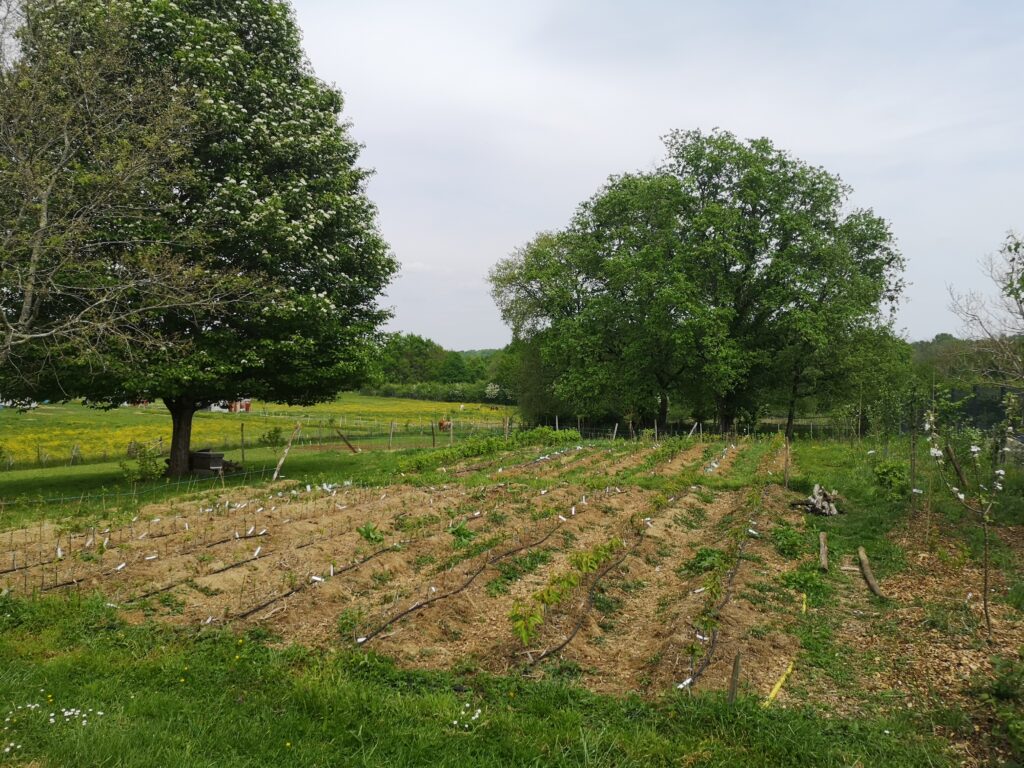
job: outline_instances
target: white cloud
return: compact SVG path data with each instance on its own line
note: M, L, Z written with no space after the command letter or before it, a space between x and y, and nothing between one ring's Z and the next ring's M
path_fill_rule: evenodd
M661 154L659 136L674 128L727 128L742 136L767 136L797 156L838 173L854 187L854 204L871 207L890 221L908 260L909 298L899 317L914 338L957 329L946 307L946 282L963 288L984 285L975 260L996 248L1010 227L1024 228L1019 190L1024 171L1024 109L1019 72L1024 56L1024 4L943 2L781 3L560 2L552 3L396 2L342 3L325 0L294 0L311 61L319 75L343 88L355 136L366 144L363 161L377 170L369 191L380 207L382 228L405 267L388 298L397 308L395 327L424 334L450 347L496 346L508 339L486 290L485 275L493 263L541 230L564 226L576 205L591 194L609 174L653 166Z

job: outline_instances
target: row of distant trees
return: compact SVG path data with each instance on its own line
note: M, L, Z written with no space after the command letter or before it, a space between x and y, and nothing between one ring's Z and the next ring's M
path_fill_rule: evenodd
M461 351L446 350L435 342L415 334L394 333L385 336L376 365L367 383L361 391L368 394L457 402L476 402L513 405L516 401L515 392L508 384L504 369L508 362L506 350L492 349Z

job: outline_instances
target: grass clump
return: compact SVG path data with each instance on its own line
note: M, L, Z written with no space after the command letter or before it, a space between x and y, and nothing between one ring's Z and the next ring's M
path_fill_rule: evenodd
M508 593L511 584L517 581L527 574L535 571L550 561L552 556L550 551L542 549L529 552L523 555L498 563L499 575L487 583L486 588L487 594L493 597L499 595Z

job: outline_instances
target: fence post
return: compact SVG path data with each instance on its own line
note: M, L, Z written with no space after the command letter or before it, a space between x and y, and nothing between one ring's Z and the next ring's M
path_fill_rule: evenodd
M436 436L435 427L433 421L430 422L431 430L432 448L436 448Z
M388 443L388 451L392 450L392 446L393 438L395 427L395 423L393 420L390 425L390 429Z
M245 425L244 421L240 423L241 443L241 461L244 465L245 461Z

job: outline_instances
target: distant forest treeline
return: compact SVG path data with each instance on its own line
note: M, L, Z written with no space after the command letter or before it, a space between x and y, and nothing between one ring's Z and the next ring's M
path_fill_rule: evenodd
M365 394L454 402L472 402L502 404L516 404L516 388L510 385L514 379L507 370L511 361L506 350L493 349L460 351L447 350L434 341L415 334L394 333L386 335L373 380L360 391Z
M518 405L528 423L549 423L558 415L566 423L572 423L576 415L552 393L550 368L528 343L514 342L501 349L457 351L444 349L440 344L418 335L397 333L386 336L374 382L362 390L364 394L457 402L473 402ZM945 392L954 400L964 400L961 410L966 419L975 426L988 427L1003 419L1005 388L994 385L985 377L985 355L975 342L943 333L928 341L907 342L887 336L887 348L865 360L864 365L887 377L899 392L916 391L923 406L936 390ZM841 395L828 393L802 399L798 409L800 417L842 416L842 410L857 411L865 430L882 418L880 401L872 394L869 402L862 402L855 391L857 376ZM669 424L691 423L702 416L681 402L670 409ZM778 399L751 416L760 419L786 416L786 404ZM622 415L609 412L602 417L587 419L594 424L615 421Z

